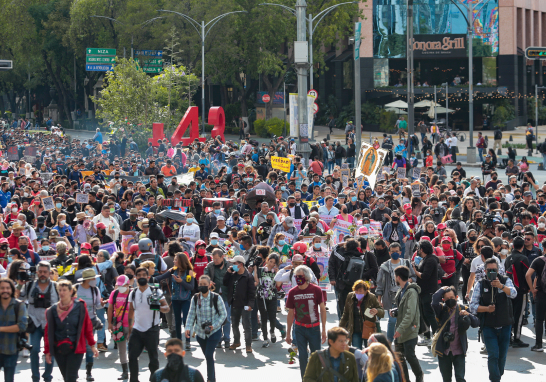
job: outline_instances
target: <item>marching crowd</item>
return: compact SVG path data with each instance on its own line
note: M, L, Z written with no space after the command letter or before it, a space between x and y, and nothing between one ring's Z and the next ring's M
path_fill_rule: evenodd
M100 130L91 141L70 140L62 131L32 134L14 125L4 129L0 188L0 363L6 382L13 382L19 356L30 357L33 382L51 381L55 364L66 382L75 382L85 357L86 381L94 381L93 367L100 352L117 352L122 371L119 380L139 381L139 356L147 351L152 382L205 381L200 372L184 362L184 355L197 342L207 361L206 381L215 382L215 349L253 351L254 340L267 349L284 340L290 347L290 363L297 357L302 381L383 382L424 381L424 375L415 346L426 346L437 361L444 382L464 381L469 327L478 328L491 382L501 381L509 348L530 347L522 338L522 328L533 320L536 340L529 349L541 353L546 307L546 185L541 188L530 172L520 173L517 167L502 181L493 164L488 166L488 181L467 177L460 163L448 174L440 161L435 168L424 159L425 170L400 179L395 168L417 166L401 151L391 162L395 172L383 171L375 184L342 177L347 168L342 159L329 166L330 142L313 144L310 162L299 158L295 141L279 138L263 145L247 137L240 144L216 138L184 145L160 141L142 154L131 137L104 139ZM291 159L290 172L270 167L273 155ZM166 367L160 368L160 331L166 330L171 337L165 344ZM335 291L336 312L328 312L326 305L329 290ZM338 325L327 330L327 315L337 314ZM387 332L381 333L380 319L386 323Z

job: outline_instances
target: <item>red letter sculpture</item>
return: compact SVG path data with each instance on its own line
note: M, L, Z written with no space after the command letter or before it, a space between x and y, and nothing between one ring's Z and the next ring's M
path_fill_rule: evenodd
M182 142L182 146L188 146L192 144L195 139L197 139L201 142L205 142L205 138L200 138L199 135L198 110L198 107L194 106L190 106L187 110L184 116L180 122L171 139L171 143L174 147L178 142ZM182 138L187 129L191 123L190 134L189 138Z
M225 143L224 130L225 132L225 115L224 111L222 107L211 107L209 110L208 119L208 123L214 125L214 127L211 132L211 136L213 139L217 136L220 136L221 140Z

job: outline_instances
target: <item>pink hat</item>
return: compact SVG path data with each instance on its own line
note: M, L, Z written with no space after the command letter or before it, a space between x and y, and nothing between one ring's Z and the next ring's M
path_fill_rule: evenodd
M303 256L299 254L295 254L292 258L292 262L302 262L304 261Z
M452 242L452 238L449 236L444 236L443 238L442 236L441 242L446 241L450 242L450 243Z
M411 210L412 208L410 203L405 203L407 204L404 204L403 209L405 210L409 210L407 209Z
M119 275L117 279L117 284L118 286L122 286L128 284L129 282L129 278L125 275Z
M442 230L446 229L446 224L444 223L440 223L439 225L438 223L437 230Z
M368 234L368 230L367 227L363 226L358 229L358 234L361 235Z
M420 241L429 241L430 243L431 239L427 236L421 236Z

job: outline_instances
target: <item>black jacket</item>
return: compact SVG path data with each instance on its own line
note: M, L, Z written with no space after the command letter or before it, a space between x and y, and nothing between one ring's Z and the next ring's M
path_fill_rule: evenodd
M525 278L526 273L529 268L529 260L527 256L520 252L514 250L511 255L507 257L504 265L507 275L507 276L511 278L519 294L524 294L528 292L529 288Z
M256 289L254 277L245 269L244 273L242 274L226 272L223 279L223 283L227 288L228 295L227 296L227 300L229 305L235 308L244 308L244 306L248 306L253 307L255 301ZM238 280L235 292L234 290L234 285L237 280Z
M435 292L438 288L438 268L439 260L434 254L425 256L419 264L417 271L421 273L421 277L417 277L417 283L421 290L421 294L431 294Z
M376 279L379 270L376 258L372 252L365 252L364 254L359 252L346 251L343 245L337 245L332 251L329 261L329 265L328 269L329 279L336 282L336 289L348 289L352 288L352 285L346 285L341 279L345 270L344 267L345 258L365 256L366 265L364 273L362 275L362 279L365 280Z

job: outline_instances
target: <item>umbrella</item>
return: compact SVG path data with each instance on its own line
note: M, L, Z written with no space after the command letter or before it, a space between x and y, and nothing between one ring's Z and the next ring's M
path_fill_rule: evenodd
M408 104L405 102L401 100L397 100L397 101L392 102L383 106L388 107L401 108L405 108L404 109L408 108Z
M421 107L425 107L440 106L439 104L434 102L435 101L429 100L423 100L419 102L414 104L414 107L420 108Z
M250 208L255 209L257 204L266 201L270 206L274 206L276 202L275 193L272 187L265 183L266 182L261 182L247 193L246 199L246 203L248 204Z
M436 113L439 114L451 113L455 112L456 111L448 108L447 110L445 107L439 106L437 107L436 108Z
M164 219L168 218L177 221L181 222L179 221L185 220L185 214L179 211L168 210L164 210L157 214Z
M385 109L385 110L390 112L394 112L399 115L404 115L408 114L407 112L398 108L390 107L388 108Z

